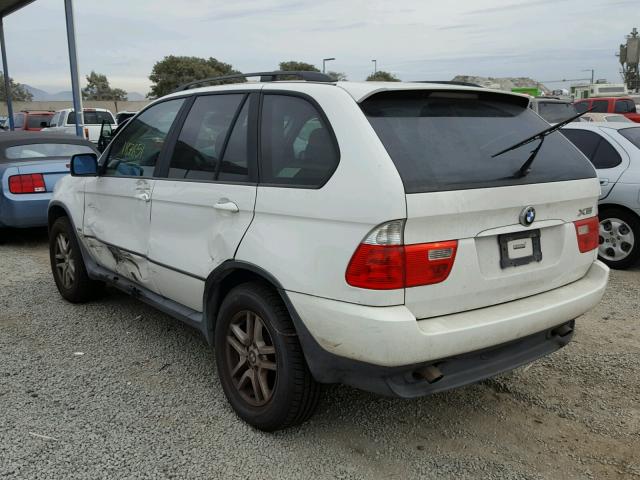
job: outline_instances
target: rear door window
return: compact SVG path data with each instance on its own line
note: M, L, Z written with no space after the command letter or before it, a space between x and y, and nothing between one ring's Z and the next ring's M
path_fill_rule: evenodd
M403 181L406 193L416 193L573 180L594 177L595 173L591 165L570 144L562 134L555 132L547 136L528 175L520 177L516 174L525 162L536 143L528 144L494 158L494 154L548 128L548 124L523 104L520 97L489 92L477 92L413 90L380 92L363 101L361 107L393 161Z
M592 104L592 112L599 113L604 113L608 112L608 100L594 100Z
M273 185L283 185L318 188L325 184L337 167L339 160L339 153L333 133L318 109L307 100L296 96L271 94L266 94L263 99L261 129L261 183Z
M589 104L587 101L583 101L581 102L577 102L574 104L577 112L579 113L583 113L587 111L589 108Z

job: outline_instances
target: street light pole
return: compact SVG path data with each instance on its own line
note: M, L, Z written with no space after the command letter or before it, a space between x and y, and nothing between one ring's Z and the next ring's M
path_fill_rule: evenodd
M323 60L323 64L322 73L325 73L326 71L326 62L328 61L332 61L336 59L332 57L330 58L324 58Z
M376 75L377 71L377 60L375 59L370 60L373 62L374 66L374 75Z
M594 69L585 69L581 71L589 72L590 70L591 74L591 84L595 83L594 82L595 73Z

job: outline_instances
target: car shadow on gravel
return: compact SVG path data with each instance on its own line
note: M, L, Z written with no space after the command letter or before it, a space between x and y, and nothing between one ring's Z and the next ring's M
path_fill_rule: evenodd
M48 232L46 227L40 227L38 228L21 229L5 228L0 228L0 245L17 246L32 246L41 245L48 242Z

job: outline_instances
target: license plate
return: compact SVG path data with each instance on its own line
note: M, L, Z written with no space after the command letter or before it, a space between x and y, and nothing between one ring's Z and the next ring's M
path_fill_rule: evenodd
M499 235L498 240L500 248L500 265L503 269L527 264L533 262L539 262L543 259L540 244L540 229L527 231L519 232L509 234Z

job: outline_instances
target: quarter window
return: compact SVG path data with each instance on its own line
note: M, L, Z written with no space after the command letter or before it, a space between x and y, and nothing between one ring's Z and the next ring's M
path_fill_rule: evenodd
M622 161L621 156L609 142L594 132L579 130L565 129L563 132L567 138L579 148L592 163L596 169L602 169L613 168L619 165Z
M266 184L320 187L329 179L339 162L339 156L332 133L316 108L309 102L299 97L268 94L264 96L262 111L261 144L261 181Z
M126 128L114 141L109 151L104 174L108 176L136 176L149 177L153 176L155 166L169 131L185 99L176 99L163 102L151 107L127 124Z
M247 176L246 141L248 101L240 113L234 132L230 135L234 119L245 98L243 94L201 96L196 99L181 130L170 164L169 177L211 181L216 180L221 172L225 173L225 178L229 179L226 174L238 175L237 180L246 180ZM244 124L244 138L241 131Z
M615 106L614 113L636 113L636 107L634 102L630 100L615 100Z

